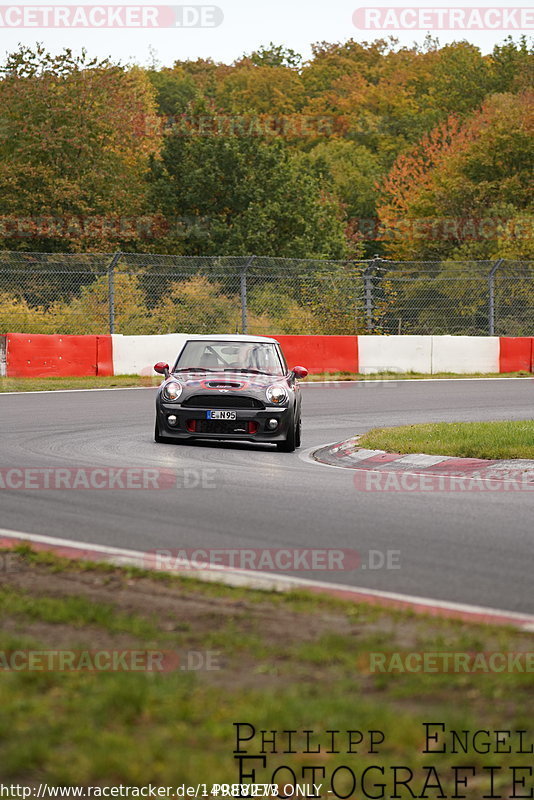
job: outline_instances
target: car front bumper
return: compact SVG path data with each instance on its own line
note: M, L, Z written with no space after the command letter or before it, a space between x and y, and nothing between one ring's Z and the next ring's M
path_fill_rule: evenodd
M157 419L160 435L177 439L193 439L197 438L219 440L240 440L262 442L276 442L285 440L293 420L294 415L292 407L269 407L262 409L230 409L236 412L236 421L207 420L207 409L188 406L183 408L179 403L165 402L159 397L156 404ZM275 419L279 425L274 429L269 428L267 422ZM176 417L176 424L169 423L169 417Z

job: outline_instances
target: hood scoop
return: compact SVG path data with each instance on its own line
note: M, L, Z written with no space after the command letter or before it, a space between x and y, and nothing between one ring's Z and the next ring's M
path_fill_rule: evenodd
M207 381L205 384L206 387L212 389L220 389L235 390L239 389L244 385L242 382L230 381L220 381L215 380L211 381Z

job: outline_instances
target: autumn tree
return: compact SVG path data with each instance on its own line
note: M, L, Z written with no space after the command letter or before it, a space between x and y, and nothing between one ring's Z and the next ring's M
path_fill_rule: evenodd
M115 237L115 226L98 225L93 237L82 224L79 237L65 237L66 220L86 219L96 215L112 216L137 215L145 209L147 171L150 157L158 154L161 140L153 89L144 71L136 67L127 69L107 61L90 60L85 52L76 57L68 50L57 56L50 55L39 45L35 50L23 47L8 57L1 72L0 89L0 106L2 110L2 134L0 138L0 214L9 217L61 217L63 222L51 236L25 245L38 249L83 249L114 245L113 241L106 242L106 229ZM5 247L17 248L21 241L5 241Z
M531 188L531 170L533 161L532 114L533 92L524 92L518 95L497 93L486 100L481 109L462 123L456 116L440 125L409 153L398 158L383 185L379 214L385 236L389 238L388 251L398 258L424 258L450 256L472 258L490 258L500 255L504 241L507 237L513 237L516 257L528 257L530 236L521 241L514 237L514 218L528 216L532 211ZM486 219L486 227L480 227Z
M493 87L495 92L519 92L532 88L534 81L534 54L532 45L528 44L527 37L523 35L515 42L510 36L501 44L496 45L493 50L490 59L493 78Z
M291 48L287 48L282 45L275 45L272 41L267 48L262 46L248 55L243 56L243 60L247 60L256 66L285 67L297 69L302 65L302 56Z
M314 176L304 156L293 154L280 140L269 144L260 139L249 137L189 137L173 134L168 137L161 162L154 162L152 200L166 217L179 216L202 219L207 236L201 241L168 242L168 247L180 247L183 253L213 255L238 255L253 254L292 257L343 257L346 248L339 205L323 191L319 179Z

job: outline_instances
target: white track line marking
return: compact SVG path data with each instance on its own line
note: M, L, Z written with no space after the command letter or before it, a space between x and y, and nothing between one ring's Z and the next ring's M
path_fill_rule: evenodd
M366 460L377 455L380 455L385 451L369 449L362 448L362 449L350 454L351 460L352 458L356 461L361 460ZM337 446L332 448L332 452L340 452L345 442L344 442ZM343 458L347 455L339 457Z
M449 460L453 460L454 457L442 455L408 454L401 457L394 462L389 462L398 465L404 465L406 464L413 467L421 467L423 468L436 465Z
M486 622L494 618L516 626L527 632L534 632L534 615L408 595L307 579L290 576L223 567L219 567L215 569L189 570L186 574L196 579L228 585L276 591L287 591L293 589L318 589L328 592L342 592L356 596L363 595L385 601L407 604L422 610L441 610L473 617L473 622L483 617ZM67 548L94 553L95 558L99 555L107 556L109 561L118 565L131 565L146 569L152 569L144 552L114 547L4 529L0 529L0 537L38 543L52 547Z

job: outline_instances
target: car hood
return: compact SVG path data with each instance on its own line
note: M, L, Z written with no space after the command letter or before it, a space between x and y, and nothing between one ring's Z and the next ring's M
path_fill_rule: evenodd
M254 373L234 372L207 372L179 373L173 373L170 377L177 380L184 385L185 388L194 390L200 388L210 390L224 389L229 391L233 391L263 389L275 383L286 383L285 376L267 375Z

